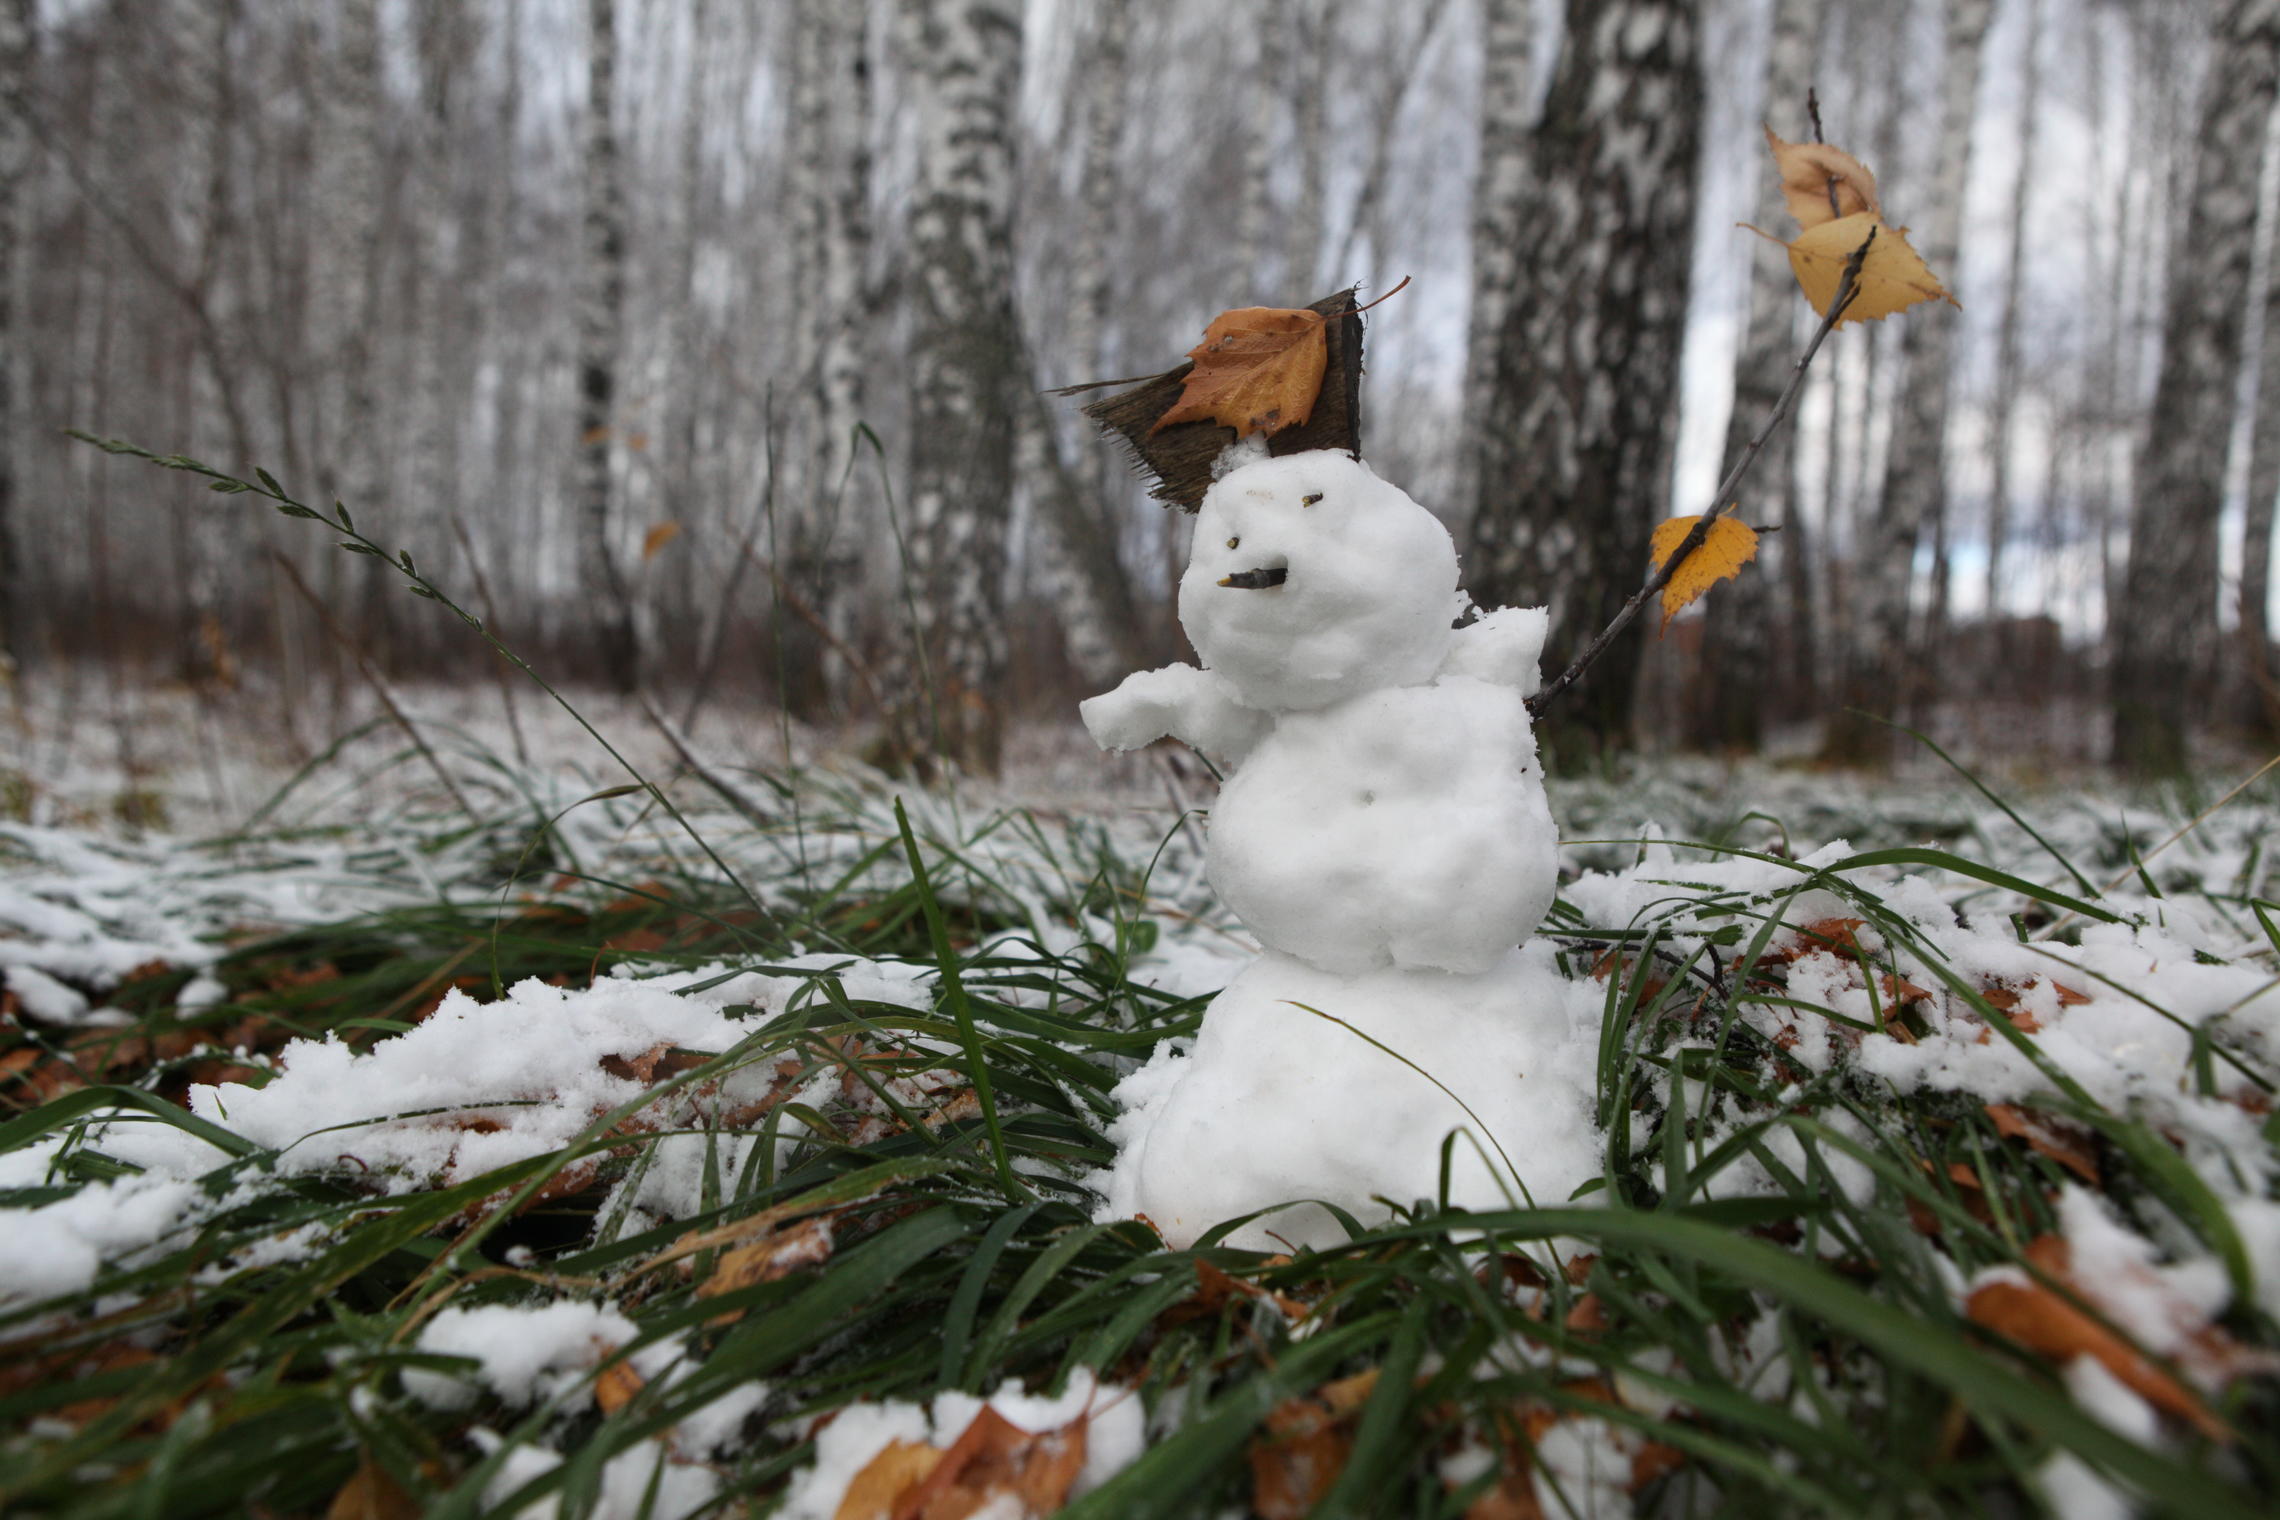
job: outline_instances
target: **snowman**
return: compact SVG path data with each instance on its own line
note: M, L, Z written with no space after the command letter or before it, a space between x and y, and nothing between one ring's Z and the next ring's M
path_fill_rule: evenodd
M1340 1212L1367 1226L1423 1198L1481 1210L1563 1200L1598 1171L1588 1099L1595 997L1564 982L1546 945L1524 946L1555 895L1558 844L1525 700L1536 688L1546 611L1503 608L1456 627L1467 608L1452 538L1432 514L1341 447L1270 455L1259 437L1229 448L1202 502L1177 607L1201 662L1136 673L1080 710L1100 746L1125 751L1173 736L1217 759L1229 775L1208 818L1206 877L1263 950L1210 1005L1191 1049L1166 1048L1118 1086L1117 1161L1099 1178L1106 1219L1145 1214L1170 1243L1184 1247L1221 1224L1255 1215L1222 1240L1256 1249L1324 1246L1347 1238Z

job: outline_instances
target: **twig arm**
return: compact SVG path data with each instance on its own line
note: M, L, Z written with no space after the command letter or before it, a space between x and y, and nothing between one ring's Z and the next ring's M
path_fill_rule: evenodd
M1526 701L1531 717L1540 717L1549 702L1574 684L1634 618L1648 599L1660 593L1686 561L1704 542L1714 521L1728 510L1733 494L1774 432L1790 415L1816 354L1857 295L1860 269L1878 234L1872 226L1868 237L1848 258L1827 311L1795 363L1791 377L1768 416L1717 487L1709 510L1703 513L1671 555L1652 572L1609 622L1558 677Z

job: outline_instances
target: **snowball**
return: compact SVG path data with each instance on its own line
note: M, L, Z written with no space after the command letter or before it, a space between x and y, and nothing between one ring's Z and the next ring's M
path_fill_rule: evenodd
M1545 949L1512 954L1485 975L1385 972L1341 977L1271 952L1237 978L1210 1007L1191 1055L1166 1050L1122 1083L1115 1094L1127 1110L1112 1129L1120 1157L1096 1182L1105 1193L1103 1219L1146 1213L1172 1244L1185 1246L1222 1220L1305 1198L1332 1201L1367 1222L1388 1217L1382 1198L1401 1206L1438 1194L1442 1139L1461 1126L1452 1161L1450 1201L1477 1210L1504 1208L1520 1199L1489 1136L1522 1168L1519 1180L1539 1203L1561 1202L1600 1168L1588 1099L1589 1035L1573 1036L1564 987ZM1336 1244L1345 1234L1320 1207L1301 1207L1253 1221L1228 1239L1253 1250ZM1478 1115L1479 1125L1434 1082L1354 1032L1356 1028L1441 1081ZM1335 1015L1354 1027L1344 1029L1296 1005Z
M1263 942L1327 970L1354 973L1389 966L1477 973L1491 969L1536 926L1551 903L1556 885L1557 835L1543 791L1528 714L1516 689L1452 676L1434 685L1373 692L1319 712L1287 714L1226 786L1212 812L1208 844L1209 880L1227 905Z
M1344 452L1321 450L1271 459L1234 470L1211 488L1199 509L1191 560L1179 588L1180 621L1206 663L1249 706L1272 711L1314 709L1378 687L1418 684L1431 678L1450 648L1454 618L1462 611L1456 552L1447 530L1427 511ZM1255 589L1221 584L1240 572L1284 572L1282 583Z

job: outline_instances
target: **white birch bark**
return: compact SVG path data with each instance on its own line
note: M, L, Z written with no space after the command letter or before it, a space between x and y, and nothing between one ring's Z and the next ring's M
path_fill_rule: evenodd
M2280 200L2271 195L2277 167L2272 159L2280 149L2280 113L2276 113L2267 129L2261 198L2262 289L2251 293L2263 305L2243 530L2241 572L2236 622L2237 654L2234 708L2235 718L2249 733L2268 738L2280 729L2280 689L2274 686L2271 655L2272 631L2269 607L2276 499L2280 497Z
M1910 608L1917 544L1928 532L1937 538L1946 512L1945 453L1955 318L1946 308L1915 311L1903 331L1901 392L1875 516L1858 537L1853 554L1853 616L1836 706L1823 739L1829 759L1871 763L1889 760L1891 729L1855 713L1896 714L1906 703L1917 662L1912 657ZM1964 194L1969 174L1976 98L1992 0L1948 0L1940 124L1932 179L1916 202L1926 209L1913 219L1922 231L1915 245L1932 269L1951 274L1956 267Z
M1688 291L1701 90L1692 0L1571 0L1561 62L1529 152L1517 223L1527 229L1509 287L1485 413L1477 429L1478 495L1467 562L1469 590L1482 605L1550 603L1552 618L1546 668L1558 671L1606 624L1638 582L1649 532L1665 504L1677 412L1675 385ZM1626 745L1640 643L1634 624L1576 689L1567 721L1582 745Z
M910 346L908 360L909 552L926 691L921 701L904 700L907 735L971 771L994 772L999 760L1006 647L1003 610L1007 526L1016 436L1013 394L1021 347L1013 306L1012 212L1015 176L1015 124L1023 44L1021 8L1014 0L900 0L901 54L917 114L918 164L909 231Z
M19 562L16 511L19 472L17 415L22 347L16 296L21 282L19 228L31 147L22 108L35 60L35 18L33 0L0 0L0 677L12 688L25 622L21 603L25 586Z
M1528 177L1528 129L1532 116L1530 90L1533 0L1483 0L1481 15L1480 149L1472 200L1470 309L1463 399L1468 406L1484 403L1494 382L1495 364L1521 251L1522 192ZM1477 459L1468 452L1456 483L1458 501L1470 503L1477 497Z
M2011 190L2004 300L1999 326L1994 388L1990 403L1989 442L1990 485L1988 502L1987 549L1981 604L1995 642L1990 646L2001 650L2005 559L2012 530L2013 455L2020 386L2023 309L2027 293L2029 208L2034 190L2033 167L2037 161L2042 72L2040 58L2044 20L2044 0L2028 0L2020 101L2019 162Z
M615 0L587 0L588 51L581 162L584 198L578 304L577 407L578 470L576 495L582 579L592 600L590 612L606 678L620 691L633 691L641 679L639 629L632 600L632 581L615 508L614 464L619 382L624 360L625 222L622 169L615 117L617 48Z
M1117 495L1096 493L1087 483L1112 479L1108 472L1071 469L1063 459L1051 417L1041 402L1020 402L1017 473L1033 501L1039 593L1059 618L1071 664L1090 683L1144 661L1133 596L1118 552ZM1118 151L1125 125L1132 0L1100 0L1091 10L1073 93L1078 97L1082 155L1077 228L1070 253L1075 296L1066 345L1071 369L1091 377L1111 375L1106 345L1117 259L1111 244L1123 187L1118 171Z
M2216 50L2202 108L2185 237L2177 246L2168 284L2161 364L2141 467L2119 618L2113 630L2112 758L2136 775L2180 774L2188 765L2191 718L2207 697L2216 633L2218 531L2254 239L2259 157L2242 146L2260 141L2280 80L2280 0L2229 0L2218 24Z
M1700 748L1756 752L1765 734L1767 692L1776 682L1795 685L1796 672L1774 673L1770 667L1775 590L1780 576L1805 570L1806 539L1793 488L1793 428L1777 428L1757 457L1749 482L1750 520L1777 523L1784 529L1759 552L1765 562L1707 600L1702 663L1690 696L1689 740ZM1776 248L1753 249L1747 323L1736 363L1734 397L1722 458L1733 462L1773 410L1795 363L1797 315L1801 308L1791 269ZM1801 127L1820 39L1823 9L1818 0L1777 0L1769 40L1761 115L1782 136L1796 141L1810 134ZM1785 213L1777 175L1763 174L1755 221L1772 228ZM1805 626L1792 628L1786 644L1793 649L1810 642L1810 581L1803 577Z

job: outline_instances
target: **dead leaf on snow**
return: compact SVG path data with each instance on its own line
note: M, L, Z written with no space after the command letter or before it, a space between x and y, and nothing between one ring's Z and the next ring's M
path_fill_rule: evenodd
M383 1469L366 1456L349 1480L336 1494L326 1511L326 1520L418 1520L422 1507Z
M1972 1290L1965 1304L1968 1319L2058 1363L2082 1354L2094 1357L2119 1381L2160 1410L2189 1421L2212 1441L2227 1442L2234 1436L2230 1427L2193 1391L2083 1309L2040 1282L1997 1279ZM2055 1280L2081 1291L2071 1273L2071 1251L2064 1237L2045 1235L2028 1246L2028 1259ZM2202 1334L2222 1340L2221 1332L2205 1326Z
M1352 1450L1354 1420L1374 1389L1379 1373L1373 1369L1323 1386L1313 1394L1289 1399L1268 1413L1265 1433L1254 1439L1247 1453L1253 1476L1253 1507L1262 1520L1298 1520L1312 1511L1338 1479Z
M1987 1104L1984 1109L1999 1133L2007 1138L2022 1139L2035 1151L2066 1167L2094 1187L2100 1185L2101 1177L2088 1131L2010 1104Z
M613 1415L632 1401L644 1387L644 1379L629 1362L621 1360L607 1366L597 1375L593 1390L594 1401L604 1415Z
M757 1241L724 1252L705 1281L696 1290L698 1297L712 1297L783 1278L793 1271L822 1262L832 1254L834 1236L829 1216L816 1216L770 1234Z
M834 1520L890 1520L903 1498L927 1478L944 1457L942 1451L926 1443L892 1440L854 1476L834 1513Z
M1024 1515L1049 1516L1063 1507L1086 1458L1089 1419L1083 1415L1059 1429L1033 1434L1007 1420L987 1404L921 1481L905 1491L891 1512L891 1520L966 1520L1007 1495L1017 1499Z

